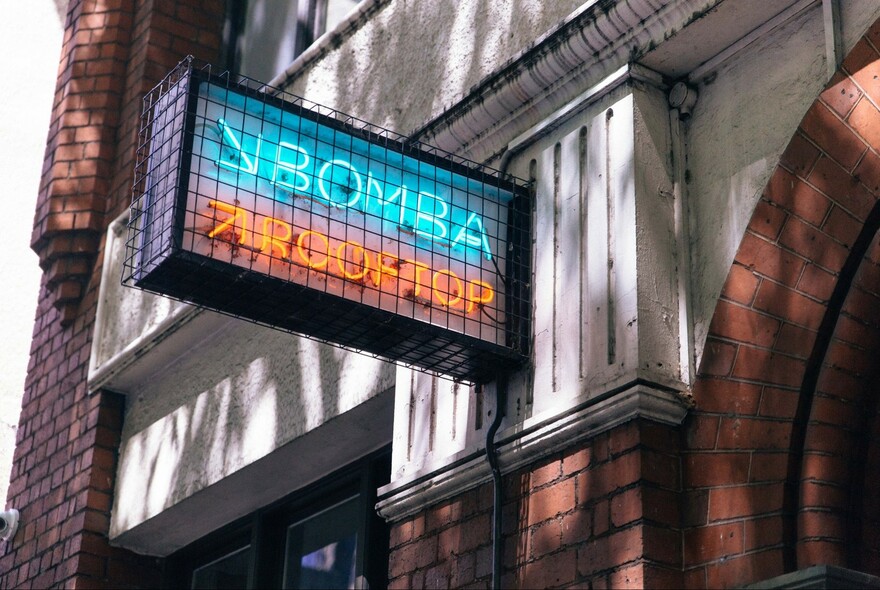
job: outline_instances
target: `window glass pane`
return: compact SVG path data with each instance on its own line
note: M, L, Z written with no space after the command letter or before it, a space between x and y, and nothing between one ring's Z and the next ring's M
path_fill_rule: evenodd
M232 36L236 58L231 67L239 73L267 83L287 68L291 62L322 34L338 25L361 0L249 0L244 4L232 4L241 20Z
M326 25L321 33L334 29L353 9L361 0L329 0L327 7Z
M251 555L250 545L239 549L193 571L192 589L239 589L247 586Z
M284 588L325 588L332 589L353 588L356 576L356 556L360 515L360 499L355 496L294 524L288 527L285 553Z
M293 60L297 51L297 36L307 34L299 18L298 2L287 0L249 0L245 9L244 26L237 41L239 54L238 73L267 82L283 71ZM307 0L300 0L304 5Z

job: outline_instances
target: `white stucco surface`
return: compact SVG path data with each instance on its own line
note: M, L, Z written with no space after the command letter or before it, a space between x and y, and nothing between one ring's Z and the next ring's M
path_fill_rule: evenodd
M532 45L538 37L554 29L576 9L596 3L571 0L548 2L534 2L519 0L467 1L442 0L434 2L388 2L341 45L297 73L287 90L406 135L436 117L464 97L476 84Z
M119 542L152 554L164 552L156 547L126 543L125 534L202 491L252 466L297 439L303 444L297 454L309 460L266 467L285 470L276 482L287 481L287 493L363 454L390 440L390 415L364 416L339 431L340 418L393 387L394 365L242 321L218 316L210 328L185 333L194 338L185 351L164 366L156 366L150 376L128 392L110 534ZM317 441L314 432L337 428L333 445ZM266 503L278 498L261 486L249 495ZM216 521L216 515L199 517L201 527L211 521L216 527L232 518L228 514ZM262 504L239 503L239 517ZM176 548L165 539L163 547ZM316 474L314 464L322 465ZM251 481L261 481L258 474Z
M565 413L572 405L639 379L674 385L679 382L677 300L671 176L668 119L661 90L640 86L636 90L630 81L559 126L558 130L528 147L511 164L522 175L534 160L536 195L533 235L534 245L534 377L530 399L519 419L551 411Z

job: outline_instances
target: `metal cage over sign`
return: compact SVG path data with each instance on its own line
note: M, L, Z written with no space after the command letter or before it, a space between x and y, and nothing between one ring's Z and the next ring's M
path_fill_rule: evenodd
M215 74L186 60L145 98L123 282L259 323L469 381L483 381L523 363L528 357L530 304L529 289L530 210L525 183L456 156L408 140L404 137L250 80Z

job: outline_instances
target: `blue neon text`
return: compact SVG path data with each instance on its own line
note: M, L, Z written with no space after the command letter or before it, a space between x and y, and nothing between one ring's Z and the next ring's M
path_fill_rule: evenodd
M242 174L261 179L284 192L304 196L338 209L354 210L395 224L401 230L421 238L453 248L463 247L476 249L489 261L493 256L483 219L478 213L453 203L451 198L435 194L441 192L463 195L467 203L467 192L452 187L454 174L380 147L371 146L364 148L356 144L365 142L331 130L336 141L332 144L318 137L319 128L312 134L288 133L290 141L282 139L279 132L270 140L261 133L254 136L235 129L220 117L215 121L221 148L216 164L221 168L236 173L236 184Z

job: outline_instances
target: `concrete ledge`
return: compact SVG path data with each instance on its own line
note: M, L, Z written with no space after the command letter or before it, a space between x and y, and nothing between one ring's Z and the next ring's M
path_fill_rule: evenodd
M126 252L129 212L125 211L110 224L107 233L103 268L89 364L88 389L90 393L106 388L125 394L151 376L155 366L163 366L191 348L193 342L234 320L198 308L192 305L124 286L121 281ZM149 362L143 361L149 352Z
M393 390L389 389L277 449L255 462L167 507L156 515L137 523L122 521L115 505L109 533L111 545L128 549L141 554L164 557L223 526L270 504L346 465L391 443L391 418L393 411Z
M611 75L618 69L683 29L694 17L718 4L715 0L678 0L658 2L639 0L615 3L592 0L584 3L554 30L539 37L517 57L478 84L471 93L449 109L442 117L429 122L413 133L414 137L447 150L481 160L493 158L504 150L510 137L523 132L523 126L531 127L579 95L583 90Z
M804 588L817 589L848 588L880 588L880 578L865 573L830 565L818 565L779 576L750 585L745 587L751 589Z
M681 393L651 384L634 383L603 396L587 401L553 417L546 418L540 416L502 431L499 436L499 462L504 474L510 473L581 441L595 436L634 419L640 418L675 427L682 423L690 404ZM445 467L431 471L418 472L380 488L377 506L378 513L387 520L393 522L415 514L431 505L457 495L491 480L491 473L485 457L485 449L481 447L466 450L451 457Z

